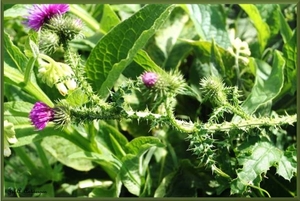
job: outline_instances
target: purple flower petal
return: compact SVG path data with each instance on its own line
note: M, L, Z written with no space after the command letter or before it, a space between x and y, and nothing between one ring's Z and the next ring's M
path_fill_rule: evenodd
M54 110L43 102L36 102L29 115L29 119L30 118L33 125L39 130L41 130L45 128L48 122L53 120L54 116Z
M67 4L34 4L32 8L30 9L29 10L29 16L27 16L27 25L31 28L37 31L42 27L42 25L55 15L58 14L62 14L68 11L69 9L69 5Z
M142 75L142 80L144 84L148 87L150 87L154 86L158 79L158 77L156 73L151 72L147 72Z

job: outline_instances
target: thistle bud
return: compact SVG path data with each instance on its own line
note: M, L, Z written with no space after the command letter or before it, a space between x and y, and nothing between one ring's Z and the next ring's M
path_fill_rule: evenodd
M157 81L158 79L158 75L156 73L150 72L145 72L142 76L142 80L143 82L146 87L153 87Z
M200 86L201 86L200 90L201 90L204 101L207 100L220 106L227 102L227 96L225 92L225 88L224 85L219 77L214 76L210 76L212 77L205 78L200 81Z

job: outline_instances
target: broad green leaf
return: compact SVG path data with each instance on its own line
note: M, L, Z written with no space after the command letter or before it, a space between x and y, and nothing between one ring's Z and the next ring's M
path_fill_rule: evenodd
M226 73L226 77L223 77L225 83L229 85L234 85L232 84L236 79L236 72L234 67L235 63L235 57L228 51L223 48L216 45L214 45L210 42L203 41L183 40L188 43L192 45L194 49L197 56L197 57L201 58L201 64L197 64L199 65L199 71L201 70L203 74L203 71L204 65L209 65L209 70L212 71L212 69L211 65L216 69L219 75L224 75L224 70ZM244 60L240 59L239 60L239 64L241 69L245 68ZM214 53L211 52L213 49ZM215 63L210 63L213 62ZM225 69L222 68L224 67Z
M163 70L151 59L147 53L148 52L142 51L144 50L139 50L135 56L134 58L134 62L135 62L141 66L142 67L144 71L150 71L159 73L163 73Z
M133 194L138 196L147 192L143 192L144 188L147 188L145 181L147 177L147 173L148 165L153 154L157 147L161 147L165 146L160 142L160 140L154 137L137 137L130 142L124 147L128 154L122 159L123 163L120 173L120 177L123 183L129 191ZM143 157L147 151L146 157Z
M88 171L94 168L93 162L85 158L81 158L77 157L75 158L71 158L70 155L78 152L82 152L82 149L77 146L68 140L65 139L59 136L48 136L43 138L43 140L41 144L45 150L46 150L55 158L62 163L67 166L76 169L74 170L84 171Z
M99 122L99 128L97 125L96 129L98 132L96 139L100 143L104 146L114 154L121 160L121 159L125 154L125 146L128 142L127 138L115 128L112 126L104 122Z
M285 74L285 83L283 88L282 93L286 93L284 92L289 91L291 95L293 95L297 89L297 32L296 30L290 40L286 43L284 44L283 49L283 55L285 58L286 62L286 66L284 74Z
M9 35L5 32L4 33L4 40L3 38L4 44L4 49L5 53L9 55L9 58L5 57L4 58L5 63L7 59L11 59L14 63L14 65L20 72L24 72L25 69L27 65L28 61L27 57L23 54L19 48L13 44L11 40ZM8 64L13 65L8 61L7 60Z
M220 12L216 6L200 4L190 4L186 5L188 13L189 13L190 17L194 23L194 24L199 35L203 40L208 41L215 40L216 44L217 44L225 49L227 49L231 45L229 37L226 28L226 24L222 17L222 16Z
M113 27L120 23L120 20L117 15L113 10L109 4L105 4L104 3L102 12L102 17L100 23L101 30L105 31L106 33L110 31Z
M8 9L4 11L4 15L3 15L5 19L8 18L16 18L18 17L23 18L28 15L28 8L31 6L24 4L15 4L15 5Z
M123 159L123 163L120 172L120 177L123 184L128 190L131 193L137 196L141 195L140 194L142 184L142 180L141 176L139 172L140 164L140 157L130 154L127 154Z
M86 93L79 88L77 88L77 89L71 92L66 99L66 100L70 106L80 106L89 101L87 96Z
M211 51L211 58L210 62L216 66L219 71L219 73L220 73L222 77L226 77L225 71L225 67L219 50L214 41L215 40L212 40Z
M185 28L185 24L188 22L189 18L188 14L185 13L182 8L178 7L176 7L172 12L169 17L164 23L161 28L157 31L154 37L155 38L155 42L158 47L162 52L164 57L167 58L169 57L169 53L170 53L184 28ZM164 65L161 66L164 67Z
M164 65L164 69L168 71L172 69L178 69L180 65L184 60L191 52L193 48L190 44L179 42L181 43L176 43L169 54L169 56L166 60Z
M55 106L54 105L53 103L48 97L37 84L31 82L29 81L25 86L23 75L16 69L11 67L5 63L4 64L4 81L7 83L9 83L17 86L21 88L25 91L29 93L30 95L34 96L37 100L42 101L51 107Z
M151 4L142 8L142 9L126 20L119 24L100 40L91 53L87 60L85 69L88 77L94 89L98 91L101 97L105 98L109 95L109 91L113 86L123 71L132 61L137 52L143 47L151 36L155 33L174 7L166 4Z
M248 15L255 27L258 33L258 39L260 47L259 49L260 55L262 54L265 48L270 37L270 30L268 24L263 20L259 11L255 5L251 4L239 4L241 7Z
M255 83L252 90L250 94L244 102L242 106L246 113L251 114L255 113L256 110L262 105L274 99L280 92L283 86L284 79L283 74L285 63L284 59L278 51L275 51L274 56L273 65L271 72L266 72L266 67L269 65L259 60L250 59L250 65L254 65L256 70L256 78Z
M146 137L142 136L140 137L134 138L133 140L126 144L125 149L127 153L134 154L145 153L143 152L154 146L159 147L164 147L164 145L158 138L154 137Z
M278 4L256 4L256 6L258 10L260 15L264 22L266 22L269 27L270 33L270 37L273 37L277 35L280 29L280 24L279 13L281 13L280 8Z
M279 15L280 27L280 32L282 36L284 43L287 43L292 38L293 34L293 33L289 25L285 19L281 11L277 14Z
M111 152L104 147L99 146L102 148L102 153L88 152L80 150L69 155L69 158L74 159L81 159L88 160L92 162L100 164L105 171L110 175L112 179L117 175L120 169L122 164L121 163Z
M4 119L14 124L14 126L18 126L20 129L24 128L31 127L30 119L29 118L29 114L33 106L33 104L21 101L16 101L12 102L5 102L4 105Z

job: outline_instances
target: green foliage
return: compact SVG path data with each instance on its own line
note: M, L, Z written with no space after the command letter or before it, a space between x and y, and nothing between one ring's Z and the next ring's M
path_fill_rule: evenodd
M8 5L4 7L3 64L4 78L4 152L9 154L4 157L4 191L6 197L216 197L296 197L297 162L296 127L297 56L296 5L262 4L215 5L193 4L151 4L147 5L131 4L71 4L69 13L45 21L40 31L29 30L24 23L24 17L28 14L27 5ZM39 112L36 107L37 101L46 103L50 107ZM64 19L62 25L64 35L58 34L59 28L52 26ZM35 125L37 121L45 122L46 126ZM33 122L31 113L36 113L37 117ZM146 72L151 72L149 77L144 78ZM59 43L48 43L54 39ZM78 24L77 17L84 23Z

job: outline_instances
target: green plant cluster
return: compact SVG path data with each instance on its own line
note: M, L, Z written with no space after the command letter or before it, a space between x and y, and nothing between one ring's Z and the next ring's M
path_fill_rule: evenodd
M11 148L12 155L4 159L4 190L7 196L39 196L51 197L66 196L89 197L221 197L233 196L242 197L271 197L296 196L297 159L296 154L296 82L297 50L296 5L260 4L219 5L189 4L175 5L161 4L139 5L116 5L112 4L82 5L70 4L69 16L53 18L50 22L58 25L49 28L52 32L28 30L21 21L27 10L26 5L5 5L4 10L4 54L4 131L7 145ZM55 117L43 130L37 131L30 122L29 114L37 100L43 102L55 110ZM145 72L156 73L158 81L151 87L145 85L142 78ZM79 29L73 18L79 17L84 23ZM63 89L61 83L68 87L68 92Z

